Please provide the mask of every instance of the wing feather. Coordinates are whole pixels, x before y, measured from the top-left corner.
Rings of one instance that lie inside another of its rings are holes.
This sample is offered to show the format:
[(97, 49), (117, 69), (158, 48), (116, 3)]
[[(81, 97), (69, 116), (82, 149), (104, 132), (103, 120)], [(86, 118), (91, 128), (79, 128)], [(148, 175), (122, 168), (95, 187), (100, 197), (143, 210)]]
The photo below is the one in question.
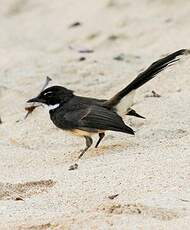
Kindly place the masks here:
[(82, 129), (87, 128), (95, 129), (100, 130), (109, 130), (122, 132), (132, 134), (134, 134), (134, 132), (131, 128), (126, 125), (125, 124), (121, 117), (114, 112), (103, 107), (95, 105), (91, 106), (87, 105), (85, 109), (85, 107), (76, 111), (77, 110), (75, 110), (68, 112), (64, 115), (64, 120), (65, 118), (68, 122), (72, 122), (75, 123), (76, 128)]

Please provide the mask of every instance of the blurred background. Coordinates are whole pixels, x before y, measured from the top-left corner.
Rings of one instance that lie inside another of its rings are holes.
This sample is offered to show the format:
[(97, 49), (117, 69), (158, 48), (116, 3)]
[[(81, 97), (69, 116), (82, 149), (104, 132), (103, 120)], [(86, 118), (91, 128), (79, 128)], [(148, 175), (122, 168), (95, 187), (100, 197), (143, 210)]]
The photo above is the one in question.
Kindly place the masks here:
[[(137, 71), (143, 68), (153, 60), (163, 54), (171, 52), (177, 49), (189, 46), (190, 25), (190, 3), (186, 0), (141, 0), (137, 1), (125, 0), (96, 0), (98, 1), (86, 0), (79, 1), (71, 0), (59, 0), (55, 1), (41, 0), (36, 1), (30, 0), (1, 0), (0, 17), (0, 26), (1, 30), (0, 43), (0, 93), (3, 87), (24, 93), (29, 97), (29, 90), (32, 93), (40, 84), (46, 75), (51, 77), (60, 83), (80, 90), (79, 80), (83, 87), (82, 92), (91, 92), (89, 84), (96, 84), (100, 81), (102, 89), (113, 87), (113, 81), (109, 82), (109, 75), (117, 75), (114, 80), (119, 82), (130, 74), (135, 75)], [(81, 51), (86, 49), (92, 51), (82, 55)]]
[[(109, 215), (97, 208), (106, 196), (118, 193), (121, 207), (126, 201), (146, 203), (141, 210), (146, 210), (146, 205), (150, 204), (153, 208), (143, 213), (143, 220), (149, 227), (149, 218), (144, 218), (153, 213), (152, 223), (164, 223), (160, 218), (170, 217), (174, 218), (170, 223), (174, 227), (178, 226), (178, 220), (182, 224), (180, 229), (185, 229), (182, 225), (187, 222), (180, 218), (175, 221), (175, 212), (157, 210), (156, 207), (179, 208), (182, 201), (175, 202), (180, 193), (182, 198), (189, 199), (189, 158), (189, 114), (190, 70), (188, 58), (184, 57), (182, 61), (164, 71), (154, 80), (148, 83), (137, 92), (136, 103), (137, 111), (148, 119), (142, 120), (128, 118), (127, 123), (137, 131), (135, 138), (116, 133), (107, 135), (101, 147), (96, 150), (92, 148), (81, 162), (80, 169), (72, 174), (68, 170), (69, 165), (76, 160), (79, 150), (83, 148), (84, 141), (67, 135), (56, 129), (50, 120), (46, 109), (38, 108), (24, 121), (26, 101), (38, 94), (47, 76), (52, 78), (51, 85), (58, 84), (74, 90), (80, 95), (101, 98), (109, 98), (133, 79), (141, 71), (154, 61), (163, 56), (182, 48), (190, 48), (190, 1), (186, 0), (31, 0), (0, 0), (0, 116), (2, 120), (0, 127), (0, 192), (0, 199), (6, 200), (0, 208), (0, 228), (2, 223), (9, 223), (13, 224), (29, 223), (33, 224), (43, 219), (47, 220), (67, 214), (73, 224), (84, 220), (84, 227), (87, 222), (94, 226), (94, 218), (102, 216), (97, 223), (101, 224), (118, 226), (125, 224), (118, 229), (126, 229), (125, 223), (129, 221), (134, 230), (134, 223), (142, 220), (124, 208), (124, 214), (129, 213), (124, 222), (125, 215)], [(29, 182), (51, 179), (57, 182), (56, 186), (47, 193), (36, 196), (46, 185), (43, 181), (34, 185)], [(15, 194), (21, 196), (26, 202), (14, 204)], [(151, 94), (152, 90), (162, 96), (154, 99)], [(3, 190), (5, 183), (12, 183), (8, 190)]]

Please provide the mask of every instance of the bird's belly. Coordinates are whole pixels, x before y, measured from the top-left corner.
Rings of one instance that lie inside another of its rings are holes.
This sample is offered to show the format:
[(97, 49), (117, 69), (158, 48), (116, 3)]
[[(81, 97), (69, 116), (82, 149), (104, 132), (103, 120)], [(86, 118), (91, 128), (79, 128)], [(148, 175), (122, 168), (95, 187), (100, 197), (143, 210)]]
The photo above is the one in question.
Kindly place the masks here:
[(91, 131), (87, 131), (79, 129), (73, 129), (68, 131), (70, 132), (70, 133), (77, 136), (83, 136), (81, 137), (87, 136), (91, 136), (98, 133), (105, 132), (102, 130), (97, 130)]

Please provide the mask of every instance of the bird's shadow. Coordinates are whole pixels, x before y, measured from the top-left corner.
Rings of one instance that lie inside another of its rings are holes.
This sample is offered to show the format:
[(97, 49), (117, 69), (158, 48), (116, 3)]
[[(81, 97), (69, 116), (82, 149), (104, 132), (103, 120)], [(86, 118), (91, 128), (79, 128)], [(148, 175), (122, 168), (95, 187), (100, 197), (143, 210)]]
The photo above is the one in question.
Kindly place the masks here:
[[(126, 150), (131, 144), (129, 142), (127, 143), (123, 141), (122, 143), (105, 144), (103, 144), (97, 148), (93, 147), (88, 150), (80, 160), (87, 159), (100, 156), (110, 154), (114, 154), (121, 151)], [(79, 153), (78, 154), (79, 156)]]

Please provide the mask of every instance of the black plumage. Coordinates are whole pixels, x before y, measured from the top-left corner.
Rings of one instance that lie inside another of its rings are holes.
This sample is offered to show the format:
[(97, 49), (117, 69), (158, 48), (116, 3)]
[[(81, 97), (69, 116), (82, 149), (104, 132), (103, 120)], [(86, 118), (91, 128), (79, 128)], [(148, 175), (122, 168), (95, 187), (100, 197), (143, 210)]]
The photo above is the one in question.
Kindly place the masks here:
[(50, 116), (55, 125), (62, 129), (68, 130), (77, 129), (90, 132), (91, 133), (95, 132), (95, 134), (99, 130), (108, 130), (121, 132), (125, 133), (134, 134), (133, 130), (127, 126), (126, 126), (121, 117), (111, 110), (109, 110), (103, 107), (98, 105), (80, 104), (79, 103), (76, 107), (74, 103), (71, 110), (70, 108), (70, 104), (63, 106), (57, 108), (57, 109), (50, 111)]
[(154, 78), (156, 75), (167, 67), (179, 60), (178, 56), (185, 54), (187, 50), (182, 49), (160, 59), (149, 66), (145, 71), (141, 73), (126, 87), (110, 99), (108, 100), (92, 98), (76, 96), (73, 91), (61, 86), (53, 86), (46, 89), (35, 98), (29, 100), (28, 102), (39, 102), (55, 107), (50, 110), (50, 117), (53, 122), (58, 128), (69, 131), (77, 135), (85, 137), (86, 141), (86, 147), (79, 156), (80, 158), (93, 143), (91, 136), (94, 134), (99, 134), (99, 139), (95, 146), (97, 147), (105, 135), (105, 131), (110, 130), (134, 135), (134, 131), (124, 123), (122, 116), (126, 114), (140, 118), (144, 118), (131, 108), (134, 102), (127, 103), (131, 100), (133, 100), (132, 93), (148, 81)]

